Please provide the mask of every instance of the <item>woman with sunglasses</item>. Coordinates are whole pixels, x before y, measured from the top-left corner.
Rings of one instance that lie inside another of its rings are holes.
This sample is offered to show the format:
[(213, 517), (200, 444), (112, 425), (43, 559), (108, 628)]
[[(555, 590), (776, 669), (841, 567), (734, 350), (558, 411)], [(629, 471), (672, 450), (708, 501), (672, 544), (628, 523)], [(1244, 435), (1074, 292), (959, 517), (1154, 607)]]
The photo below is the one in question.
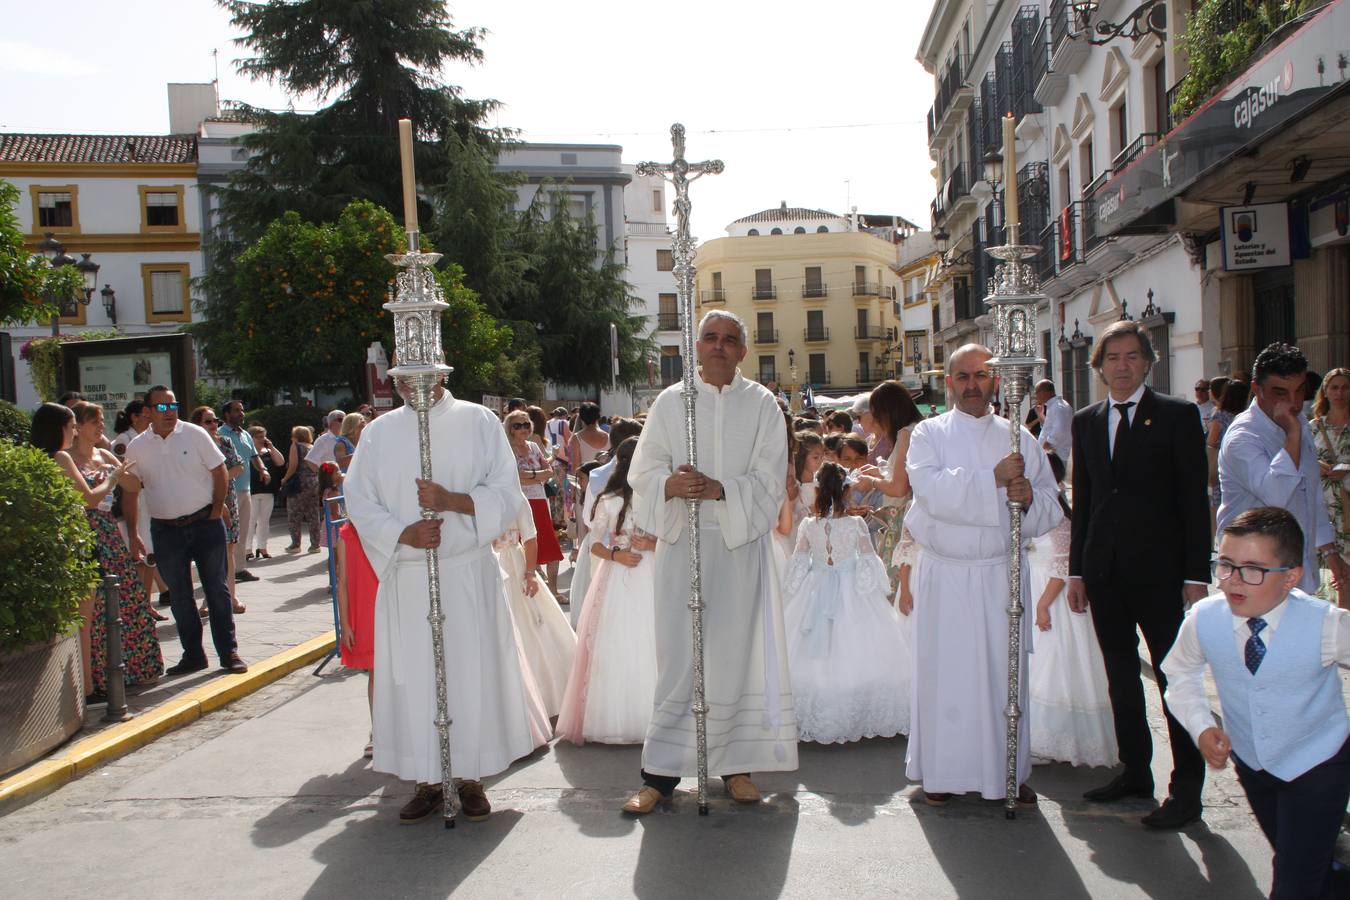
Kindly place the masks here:
[(504, 425), (510, 446), (516, 459), (522, 491), (529, 503), (537, 532), (538, 550), (537, 564), (547, 567), (549, 591), (556, 595), (557, 566), (563, 556), (554, 526), (544, 485), (552, 477), (552, 468), (542, 449), (532, 440), (534, 425), (527, 410), (517, 410), (506, 414)]
[[(191, 423), (205, 429), (216, 442), (225, 459), (227, 486), (223, 519), (227, 533), (227, 585), (230, 593), (234, 614), (243, 614), (246, 610), (246, 606), (238, 601), (236, 592), (235, 568), (233, 547), (240, 538), (238, 519), (238, 499), (232, 481), (243, 471), (244, 461), (235, 450), (232, 441), (217, 434), (220, 420), (210, 406), (199, 406), (193, 410), (189, 418)], [(206, 619), (209, 611), (204, 602), (199, 611), (202, 617)]]

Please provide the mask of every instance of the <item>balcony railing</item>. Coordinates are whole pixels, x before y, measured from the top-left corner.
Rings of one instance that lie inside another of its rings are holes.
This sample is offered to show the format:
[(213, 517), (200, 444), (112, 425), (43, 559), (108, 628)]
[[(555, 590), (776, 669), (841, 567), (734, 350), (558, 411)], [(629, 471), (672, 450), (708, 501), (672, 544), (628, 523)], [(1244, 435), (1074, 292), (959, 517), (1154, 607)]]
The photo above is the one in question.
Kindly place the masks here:
[(756, 301), (775, 300), (777, 296), (776, 287), (772, 286), (766, 287), (756, 287), (752, 288), (752, 299)]
[(978, 313), (972, 300), (972, 292), (970, 282), (967, 278), (959, 278), (954, 283), (954, 304), (955, 320), (959, 322), (973, 320)]
[(1169, 133), (1176, 127), (1180, 120), (1174, 111), (1179, 93), (1185, 83), (1184, 77), (1168, 89), (1165, 96), (1166, 110), (1166, 128)]
[(881, 295), (884, 286), (877, 282), (859, 282), (855, 281), (852, 285), (852, 295), (856, 297), (860, 296), (867, 297), (875, 297)]
[(1084, 256), (1089, 253), (1106, 241), (1106, 237), (1099, 232), (1095, 201), (1090, 197), (1075, 204), (1080, 207), (1080, 216)]
[(804, 299), (822, 299), (828, 297), (828, 286), (824, 284), (818, 285), (806, 285), (801, 288), (801, 297)]
[(1039, 28), (1029, 49), (1030, 77), (1032, 91), (1050, 71), (1051, 49), (1050, 42), (1051, 22), (1047, 19), (1040, 23)]
[(1162, 135), (1156, 132), (1144, 132), (1119, 152), (1112, 162), (1112, 171), (1119, 172), (1137, 157), (1149, 148), (1156, 144)]
[(767, 384), (778, 380), (776, 370), (772, 369), (762, 370), (759, 373), (759, 382), (762, 384)]
[(1051, 27), (1051, 42), (1052, 54), (1065, 41), (1074, 30), (1072, 21), (1073, 11), (1066, 0), (1051, 0), (1048, 17)]
[(1061, 274), (1065, 269), (1084, 261), (1084, 252), (1080, 233), (1081, 223), (1081, 202), (1073, 202), (1060, 211), (1055, 224), (1056, 236), (1056, 253), (1057, 269)]
[(821, 326), (814, 328), (808, 327), (803, 330), (803, 337), (805, 342), (828, 342), (830, 339), (830, 328)]
[(1019, 120), (1025, 115), (1039, 113), (1043, 110), (1035, 97), (1035, 89), (1040, 77), (1039, 64), (1045, 59), (1048, 48), (1039, 32), (1040, 22), (1040, 11), (1038, 5), (1024, 5), (1018, 11), (1012, 24), (1013, 74), (1013, 112)]
[(707, 304), (726, 303), (726, 291), (723, 289), (710, 289), (700, 291), (700, 303)]
[(808, 383), (814, 387), (829, 387), (832, 383), (831, 373), (827, 370), (811, 370), (807, 372)]
[(1082, 191), (1082, 196), (1085, 198), (1093, 196), (1099, 188), (1106, 184), (1111, 178), (1113, 173), (1112, 169), (1108, 168), (1096, 175), (1093, 179)]
[(871, 384), (875, 384), (882, 380), (881, 373), (879, 370), (866, 369), (855, 370), (855, 384), (861, 386)]
[(970, 186), (967, 179), (964, 163), (956, 164), (932, 205), (932, 212), (935, 222), (941, 222), (960, 199), (968, 195)]
[(657, 325), (658, 329), (664, 331), (679, 330), (680, 326), (678, 313), (659, 313)]
[(965, 87), (968, 77), (969, 57), (964, 54), (957, 54), (948, 61), (938, 78), (934, 102), (928, 113), (927, 120), (928, 136), (931, 144), (936, 132), (941, 128), (943, 121), (959, 91)]
[(754, 344), (775, 344), (779, 342), (779, 330), (770, 328), (758, 328), (754, 330)]
[(855, 339), (861, 341), (873, 341), (886, 339), (887, 335), (887, 330), (878, 325), (871, 325), (861, 326), (855, 326)]
[(1039, 233), (1039, 241), (1040, 251), (1037, 255), (1036, 260), (1038, 276), (1042, 282), (1054, 278), (1057, 274), (1056, 260), (1058, 235), (1056, 222), (1051, 222)]

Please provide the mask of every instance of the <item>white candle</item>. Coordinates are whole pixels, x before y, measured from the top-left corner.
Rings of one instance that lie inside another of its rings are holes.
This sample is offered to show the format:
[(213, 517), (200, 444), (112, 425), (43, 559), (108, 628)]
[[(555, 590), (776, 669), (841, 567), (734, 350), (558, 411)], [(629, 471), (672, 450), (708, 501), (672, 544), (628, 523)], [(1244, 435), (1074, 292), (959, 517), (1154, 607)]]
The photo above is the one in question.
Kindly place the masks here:
[(1018, 243), (1018, 237), (1014, 229), (1019, 222), (1019, 215), (1016, 176), (1015, 118), (1009, 113), (1003, 120), (1003, 177), (1005, 212), (1004, 221), (1006, 229), (1005, 243)]
[(405, 227), (409, 233), (418, 231), (418, 223), (413, 151), (413, 136), (411, 119), (404, 118), (399, 120), (399, 130)]

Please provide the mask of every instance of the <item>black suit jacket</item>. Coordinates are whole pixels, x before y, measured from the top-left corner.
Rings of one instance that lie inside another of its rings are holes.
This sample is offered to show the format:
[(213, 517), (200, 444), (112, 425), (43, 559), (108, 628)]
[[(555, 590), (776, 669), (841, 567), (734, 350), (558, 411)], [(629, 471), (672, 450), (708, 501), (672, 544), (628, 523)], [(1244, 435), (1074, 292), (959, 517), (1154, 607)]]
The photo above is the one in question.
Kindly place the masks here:
[(1211, 533), (1207, 487), (1207, 461), (1198, 408), (1189, 402), (1157, 394), (1146, 387), (1125, 439), (1127, 443), (1118, 473), (1111, 465), (1108, 429), (1109, 400), (1078, 411), (1073, 420), (1073, 508), (1069, 572), (1088, 581), (1177, 586), (1183, 581), (1210, 582)]

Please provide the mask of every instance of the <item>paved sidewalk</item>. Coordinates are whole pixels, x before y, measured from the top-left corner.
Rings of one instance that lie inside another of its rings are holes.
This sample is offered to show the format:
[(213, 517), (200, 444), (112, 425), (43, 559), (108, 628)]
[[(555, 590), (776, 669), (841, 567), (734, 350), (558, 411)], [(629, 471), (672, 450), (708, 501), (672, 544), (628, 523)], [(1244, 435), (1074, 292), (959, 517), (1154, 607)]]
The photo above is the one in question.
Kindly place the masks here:
[[(129, 687), (127, 693), (129, 718), (121, 722), (105, 722), (106, 704), (87, 707), (83, 729), (44, 758), (0, 779), (0, 810), (33, 800), (91, 768), (123, 754), (304, 666), (312, 671), (335, 643), (326, 551), (288, 555), (281, 550), (287, 544), (284, 515), (272, 519), (271, 559), (250, 562), (248, 568), (261, 580), (237, 585), (237, 596), (247, 609), (234, 617), (239, 654), (250, 666), (248, 674), (234, 675), (215, 667), (187, 676), (163, 676), (155, 685)], [(178, 662), (183, 653), (172, 617), (157, 628), (166, 668)], [(195, 594), (199, 605), (203, 596), (199, 586)], [(168, 608), (155, 606), (167, 615)], [(209, 652), (209, 630), (205, 636)]]

